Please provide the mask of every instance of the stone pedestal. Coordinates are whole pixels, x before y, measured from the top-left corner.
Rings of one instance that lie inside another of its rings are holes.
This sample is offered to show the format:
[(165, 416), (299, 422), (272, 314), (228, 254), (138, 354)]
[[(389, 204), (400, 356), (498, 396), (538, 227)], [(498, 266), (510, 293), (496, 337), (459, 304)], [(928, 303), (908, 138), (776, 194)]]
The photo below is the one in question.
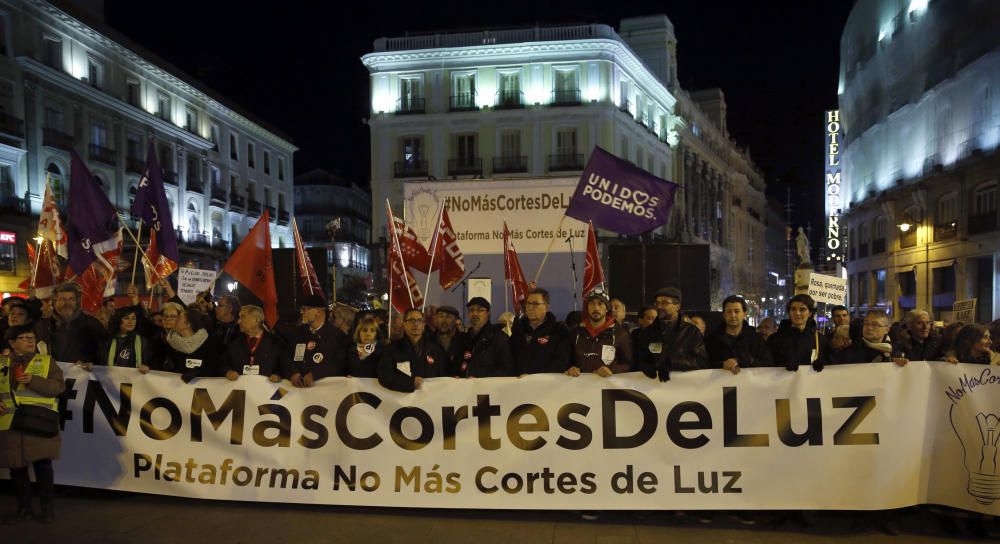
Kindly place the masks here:
[(801, 262), (794, 273), (794, 295), (803, 294), (808, 294), (809, 282), (810, 275), (814, 272), (814, 268), (811, 262)]

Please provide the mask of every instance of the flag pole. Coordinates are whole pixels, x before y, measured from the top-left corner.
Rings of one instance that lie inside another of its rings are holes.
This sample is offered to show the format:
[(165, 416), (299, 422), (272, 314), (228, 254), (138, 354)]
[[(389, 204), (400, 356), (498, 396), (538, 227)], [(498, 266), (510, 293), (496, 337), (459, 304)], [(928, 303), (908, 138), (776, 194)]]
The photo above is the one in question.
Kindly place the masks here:
[(510, 267), (508, 241), (506, 223), (505, 224), (505, 234), (503, 242), (505, 276), (504, 280), (505, 312), (509, 312), (509, 300), (511, 285), (512, 285)]
[(433, 270), (434, 259), (436, 252), (437, 244), (440, 233), (440, 228), (446, 204), (443, 204), (441, 209), (431, 242), (431, 248), (430, 261), (425, 282), (425, 287), (423, 300), (423, 304), (421, 310), (423, 312), (427, 305), (429, 290), (431, 274)]
[(139, 241), (133, 233), (127, 226), (125, 222), (124, 218), (120, 212), (116, 212), (122, 224), (123, 229), (125, 230), (136, 244), (137, 251), (142, 253), (142, 256), (148, 260), (148, 256), (146, 252), (141, 248)]
[(139, 244), (139, 240), (141, 240), (141, 232), (143, 220), (144, 219), (140, 218), (137, 228), (139, 235), (138, 239), (136, 241), (137, 249), (134, 255), (133, 266), (132, 270), (131, 285), (134, 286), (135, 284), (135, 278), (138, 261), (139, 252), (138, 250)]
[(548, 258), (552, 248), (558, 236), (559, 231), (561, 231), (566, 215), (564, 213), (559, 222), (555, 232), (554, 232), (547, 249), (540, 264), (533, 281), (536, 285), (537, 283), (543, 268)]
[(30, 283), (30, 286), (32, 290), (35, 288), (36, 277), (39, 263), (41, 259), (41, 248), (45, 241), (44, 238), (37, 246), (35, 253), (35, 263), (34, 265)]

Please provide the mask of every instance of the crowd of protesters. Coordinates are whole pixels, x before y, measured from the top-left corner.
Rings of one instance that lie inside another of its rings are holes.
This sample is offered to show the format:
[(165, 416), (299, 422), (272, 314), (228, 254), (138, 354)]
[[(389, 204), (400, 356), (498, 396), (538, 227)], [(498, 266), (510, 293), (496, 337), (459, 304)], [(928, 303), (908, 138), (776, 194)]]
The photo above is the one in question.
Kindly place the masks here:
[[(586, 296), (584, 312), (574, 312), (561, 322), (551, 313), (549, 292), (534, 285), (522, 302), (523, 315), (503, 314), (493, 323), (491, 302), (479, 296), (467, 301), (467, 322), (454, 306), (415, 307), (391, 318), (382, 310), (358, 312), (349, 307), (328, 305), (322, 297), (312, 294), (299, 301), (299, 319), (268, 328), (262, 307), (242, 304), (231, 294), (217, 299), (202, 292), (190, 306), (183, 303), (165, 281), (160, 284), (169, 299), (154, 313), (142, 306), (135, 286), (128, 287), (129, 304), (119, 308), (110, 302), (93, 316), (82, 312), (79, 286), (70, 282), (57, 287), (50, 300), (7, 298), (0, 307), (0, 329), (6, 350), (0, 360), (4, 396), (0, 411), (0, 467), (11, 467), (19, 508), (9, 522), (35, 517), (47, 522), (53, 519), (51, 460), (59, 456), (59, 438), (42, 438), (11, 429), (2, 419), (14, 410), (10, 392), (52, 399), (63, 393), (60, 367), (47, 361), (73, 362), (88, 370), (98, 365), (173, 372), (186, 382), (203, 377), (223, 377), (232, 381), (251, 374), (305, 388), (332, 375), (375, 378), (386, 388), (404, 392), (419, 390), (424, 380), (439, 377), (470, 378), (555, 373), (576, 377), (589, 372), (604, 377), (638, 370), (649, 378), (668, 381), (672, 373), (714, 368), (737, 374), (745, 368), (776, 367), (794, 371), (805, 365), (821, 372), (828, 365), (877, 362), (905, 365), (912, 361), (946, 361), (951, 363), (1000, 364), (992, 338), (1000, 339), (1000, 320), (989, 325), (953, 323), (938, 332), (926, 311), (910, 311), (902, 321), (891, 322), (884, 310), (874, 309), (852, 320), (845, 306), (833, 307), (827, 331), (817, 326), (815, 302), (807, 295), (794, 295), (786, 305), (788, 318), (778, 323), (766, 317), (756, 329), (747, 323), (747, 302), (735, 294), (722, 301), (722, 324), (711, 328), (703, 315), (689, 315), (682, 311), (683, 295), (677, 288), (663, 288), (630, 320), (624, 304), (597, 291)], [(28, 465), (34, 466), (42, 514), (33, 512), (27, 472)], [(742, 522), (753, 519), (735, 513)]]

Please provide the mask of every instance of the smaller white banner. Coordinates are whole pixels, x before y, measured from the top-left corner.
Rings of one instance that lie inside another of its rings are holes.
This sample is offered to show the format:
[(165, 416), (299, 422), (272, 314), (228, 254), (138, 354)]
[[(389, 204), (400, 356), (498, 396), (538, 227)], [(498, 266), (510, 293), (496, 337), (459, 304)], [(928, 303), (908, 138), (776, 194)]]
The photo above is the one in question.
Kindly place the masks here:
[(811, 273), (809, 279), (808, 294), (818, 303), (823, 303), (845, 305), (847, 294), (847, 280), (842, 278), (814, 273)]
[(953, 305), (953, 312), (952, 321), (954, 322), (961, 321), (967, 323), (974, 322), (975, 320), (977, 298), (955, 301)]
[(177, 296), (186, 304), (191, 304), (195, 301), (197, 293), (209, 290), (216, 276), (216, 272), (212, 270), (205, 270), (190, 268), (179, 268)]

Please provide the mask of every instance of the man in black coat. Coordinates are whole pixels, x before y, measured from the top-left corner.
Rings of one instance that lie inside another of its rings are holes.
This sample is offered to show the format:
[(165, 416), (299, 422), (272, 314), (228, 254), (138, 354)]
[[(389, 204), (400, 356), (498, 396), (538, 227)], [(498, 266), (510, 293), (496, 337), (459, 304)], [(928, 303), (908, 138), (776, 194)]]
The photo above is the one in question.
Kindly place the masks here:
[(238, 323), (241, 310), (241, 306), (239, 300), (234, 295), (224, 295), (215, 302), (214, 311), (215, 322), (211, 334), (215, 339), (218, 345), (224, 348), (239, 335), (241, 328)]
[(460, 314), (457, 308), (445, 305), (437, 308), (434, 315), (435, 325), (434, 337), (448, 355), (448, 376), (461, 376), (463, 357), (469, 347), (469, 339), (466, 333), (458, 329)]
[(900, 357), (907, 361), (931, 361), (940, 360), (943, 355), (940, 336), (933, 331), (933, 323), (928, 312), (924, 310), (912, 310), (907, 315), (905, 321), (905, 327), (892, 342), (896, 348)]
[(714, 368), (721, 368), (736, 374), (743, 368), (773, 366), (773, 357), (764, 339), (751, 327), (745, 323), (747, 304), (743, 298), (732, 294), (723, 301), (723, 316), (725, 324), (707, 337), (705, 341), (710, 364)]
[(328, 320), (325, 301), (320, 295), (307, 295), (301, 302), (300, 309), (303, 323), (291, 334), (292, 339), (285, 351), (282, 366), (282, 373), (288, 377), (295, 387), (311, 387), (314, 381), (326, 377), (347, 375), (347, 364), (346, 351), (348, 343), (344, 333)]
[(67, 282), (56, 287), (54, 295), (53, 316), (48, 319), (41, 319), (36, 325), (36, 333), (41, 337), (49, 337), (51, 354), (56, 361), (79, 363), (89, 370), (100, 357), (98, 350), (108, 339), (110, 335), (106, 328), (94, 317), (81, 311), (81, 289), (76, 283)]
[(545, 289), (537, 288), (530, 290), (525, 301), (525, 315), (515, 321), (511, 338), (511, 349), (514, 359), (517, 375), (541, 373), (564, 373), (571, 367), (573, 347), (573, 340), (568, 330), (558, 322), (549, 310), (550, 300), (549, 294)]
[(280, 367), (281, 359), (284, 346), (276, 336), (265, 330), (263, 326), (265, 315), (261, 307), (254, 305), (248, 305), (241, 308), (238, 320), (240, 331), (224, 349), (221, 365), (227, 379), (234, 381), (242, 375), (255, 375), (268, 376), (272, 382), (281, 382)]
[[(831, 348), (830, 364), (845, 364), (875, 362), (890, 362), (903, 358), (897, 356), (897, 352), (893, 346), (888, 335), (889, 329), (889, 320), (885, 311), (878, 309), (868, 310), (863, 322), (862, 337), (852, 342), (846, 347), (838, 350)], [(906, 364), (900, 361), (899, 365)]]
[(514, 363), (511, 353), (510, 338), (504, 333), (501, 325), (490, 324), (490, 304), (484, 297), (474, 297), (468, 302), (467, 307), (470, 327), (467, 332), (466, 345), (457, 364), (455, 375), (462, 377), (494, 377), (514, 375)]
[(701, 332), (694, 326), (683, 321), (680, 312), (682, 297), (680, 290), (672, 286), (657, 291), (654, 302), (659, 318), (656, 323), (642, 330), (639, 335), (634, 355), (640, 369), (648, 377), (667, 381), (671, 371), (688, 371), (708, 368), (708, 357)]
[(448, 356), (444, 350), (433, 338), (430, 334), (425, 332), (426, 321), (422, 311), (417, 308), (411, 308), (404, 313), (403, 318), (404, 337), (392, 342), (386, 349), (378, 364), (378, 380), (381, 385), (392, 390), (402, 392), (413, 392), (421, 388), (424, 378), (447, 376)]

